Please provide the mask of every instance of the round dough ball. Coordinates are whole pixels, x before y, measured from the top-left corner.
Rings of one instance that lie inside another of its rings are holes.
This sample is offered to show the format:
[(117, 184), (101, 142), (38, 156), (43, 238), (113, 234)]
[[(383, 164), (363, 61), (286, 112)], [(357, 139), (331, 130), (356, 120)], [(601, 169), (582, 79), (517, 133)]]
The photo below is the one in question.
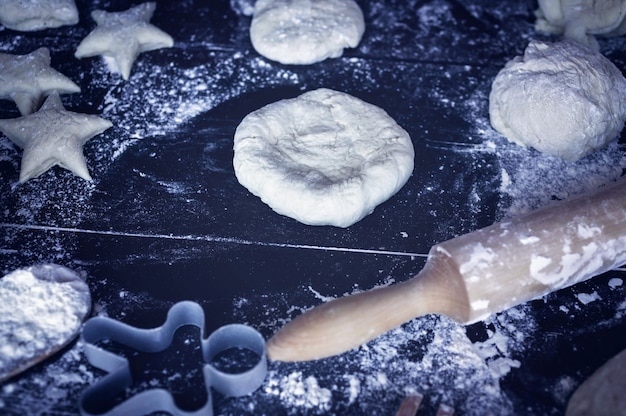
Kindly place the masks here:
[(574, 42), (549, 43), (533, 41), (528, 46), (524, 54), (513, 59), (498, 73), (492, 85), (489, 100), (490, 121), (493, 127), (511, 141), (569, 161), (575, 161), (605, 146), (619, 136), (626, 119), (626, 81), (617, 67), (601, 54)]
[(363, 14), (358, 5), (352, 0), (257, 0), (250, 29), (251, 42), (256, 51), (269, 59), (285, 64), (309, 64), (341, 56), (344, 48), (358, 46), (365, 29)]
[(348, 227), (372, 212), (374, 208), (397, 192), (406, 182), (412, 173), (414, 161), (414, 149), (408, 133), (403, 129), (383, 110), (347, 94), (327, 89), (319, 89), (302, 94), (297, 98), (283, 100), (270, 104), (246, 116), (236, 130), (234, 140), (234, 170), (240, 183), (278, 213), (310, 225), (328, 225)]

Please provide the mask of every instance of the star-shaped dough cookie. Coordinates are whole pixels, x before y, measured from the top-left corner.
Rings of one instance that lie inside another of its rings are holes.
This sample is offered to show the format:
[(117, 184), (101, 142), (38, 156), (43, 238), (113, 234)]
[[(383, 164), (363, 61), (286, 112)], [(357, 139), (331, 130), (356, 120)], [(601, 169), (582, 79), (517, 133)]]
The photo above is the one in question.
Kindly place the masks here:
[(156, 6), (155, 2), (146, 2), (122, 12), (108, 12), (101, 10), (96, 10), (91, 13), (92, 18), (96, 21), (97, 26), (78, 46), (74, 56), (80, 58), (101, 55), (113, 66), (114, 72), (120, 72), (125, 80), (129, 78), (132, 66), (135, 60), (140, 53), (173, 46), (174, 42), (171, 36), (149, 23)]
[(26, 55), (16, 55), (0, 53), (0, 99), (12, 99), (16, 103), (21, 114), (26, 115), (33, 113), (38, 110), (45, 97), (56, 91), (60, 94), (81, 92), (80, 87), (62, 74), (50, 67), (51, 58), (48, 48), (40, 48)]
[(23, 183), (29, 179), (37, 177), (55, 165), (60, 166), (87, 180), (91, 179), (82, 150), (83, 145), (91, 138), (103, 132), (112, 126), (111, 122), (94, 115), (83, 114), (67, 111), (64, 107), (58, 94), (54, 92), (46, 100), (38, 112), (18, 118), (0, 120), (0, 130), (15, 144), (24, 149), (21, 164), (19, 181)]
[(35, 31), (50, 28), (55, 28), (66, 25), (73, 25), (79, 22), (78, 12), (74, 0), (0, 0), (0, 23), (7, 28), (20, 31)]

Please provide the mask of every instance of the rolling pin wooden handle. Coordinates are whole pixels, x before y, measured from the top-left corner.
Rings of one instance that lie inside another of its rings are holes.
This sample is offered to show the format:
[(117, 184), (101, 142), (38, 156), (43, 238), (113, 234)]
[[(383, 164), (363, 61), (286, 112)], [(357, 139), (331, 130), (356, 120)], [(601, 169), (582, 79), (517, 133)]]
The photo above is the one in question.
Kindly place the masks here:
[(270, 359), (284, 361), (305, 361), (339, 354), (364, 343), (402, 323), (421, 315), (432, 313), (444, 314), (464, 324), (474, 322), (507, 308), (542, 296), (552, 291), (569, 286), (611, 269), (626, 262), (626, 180), (622, 179), (588, 194), (578, 196), (444, 242), (432, 247), (425, 267), (416, 277), (402, 283), (334, 300), (313, 309), (291, 321), (267, 342), (267, 352)]
[(456, 265), (446, 256), (435, 255), (430, 257), (423, 269), (415, 278), (393, 285), (375, 289), (336, 299), (318, 306), (297, 317), (286, 325), (272, 338), (267, 342), (268, 359), (282, 361), (304, 361), (328, 357), (354, 348), (418, 316), (435, 313), (444, 314), (462, 322), (468, 318), (469, 304), (461, 278), (455, 269)]

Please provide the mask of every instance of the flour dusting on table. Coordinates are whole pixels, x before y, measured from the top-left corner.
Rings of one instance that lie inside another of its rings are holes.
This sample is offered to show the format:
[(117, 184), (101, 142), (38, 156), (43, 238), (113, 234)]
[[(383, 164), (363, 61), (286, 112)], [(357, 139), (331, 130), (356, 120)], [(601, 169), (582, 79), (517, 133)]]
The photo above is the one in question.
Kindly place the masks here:
[[(146, 170), (137, 155), (155, 159), (171, 148), (162, 144), (180, 139), (176, 146), (188, 146), (185, 136), (196, 118), (205, 118), (216, 127), (207, 131), (206, 153), (230, 141), (238, 120), (228, 119), (228, 112), (212, 113), (224, 105), (231, 111), (247, 104), (249, 93), (289, 93), (332, 85), (388, 103), (389, 114), (398, 115), (398, 123), (415, 133), (415, 145), (443, 149), (429, 182), (413, 184), (415, 191), (398, 204), (417, 206), (429, 197), (451, 196), (449, 203), (469, 210), (461, 227), (451, 229), (444, 214), (431, 207), (423, 210), (443, 229), (441, 236), (467, 230), (487, 209), (487, 197), (497, 194), (495, 219), (513, 216), (617, 179), (626, 166), (623, 147), (616, 143), (576, 163), (567, 163), (509, 143), (489, 126), (487, 103), (491, 79), (507, 60), (520, 53), (534, 34), (528, 2), (496, 2), (393, 0), (384, 3), (359, 1), (370, 22), (360, 47), (346, 52), (346, 57), (311, 68), (293, 68), (270, 63), (250, 51), (245, 30), (254, 6), (253, 0), (230, 0), (229, 5), (236, 17), (237, 33), (223, 37), (219, 27), (208, 28), (209, 40), (193, 35), (186, 39), (177, 38), (175, 48), (140, 56), (128, 83), (110, 74), (102, 60), (73, 60), (69, 38), (77, 41), (85, 28), (69, 28), (60, 36), (48, 31), (32, 42), (49, 42), (55, 68), (81, 84), (82, 94), (63, 98), (68, 111), (85, 106), (90, 112), (115, 121), (113, 129), (85, 144), (85, 154), (94, 177), (93, 184), (77, 179), (56, 168), (32, 183), (16, 186), (21, 152), (4, 137), (0, 138), (0, 164), (14, 177), (3, 179), (0, 189), (8, 204), (0, 209), (1, 222), (49, 225), (49, 231), (7, 229), (0, 252), (6, 260), (3, 270), (20, 265), (20, 260), (74, 262), (78, 267), (96, 269), (110, 261), (98, 245), (105, 237), (83, 248), (74, 234), (61, 232), (53, 227), (79, 227), (93, 207), (93, 198), (103, 194), (101, 183), (120, 169), (127, 156), (134, 164), (130, 173), (146, 180), (140, 184), (164, 191), (157, 201), (173, 194), (191, 198), (194, 191), (170, 168), (161, 178)], [(545, 415), (544, 408), (529, 408), (533, 403), (514, 403), (517, 392), (507, 389), (507, 380), (527, 371), (531, 349), (544, 346), (545, 337), (558, 337), (562, 328), (547, 333), (534, 309), (562, 315), (568, 321), (602, 307), (607, 309), (597, 328), (615, 327), (626, 315), (623, 279), (614, 277), (608, 281), (589, 282), (552, 302), (539, 301), (515, 307), (467, 328), (441, 316), (419, 317), (350, 352), (314, 363), (271, 363), (265, 384), (250, 396), (232, 399), (214, 396), (216, 414), (237, 416), (247, 414), (323, 415), (330, 414), (392, 415), (407, 394), (424, 394), (422, 414), (434, 414), (440, 403), (452, 406), (458, 415), (511, 415), (522, 409), (529, 415)], [(87, 363), (79, 342), (55, 359), (0, 387), (0, 414), (77, 414), (77, 399), (83, 389), (104, 375)], [(260, 290), (232, 295), (232, 322), (251, 323), (268, 337), (292, 317), (338, 294), (312, 281), (286, 291)], [(115, 275), (94, 277), (99, 312), (123, 320), (157, 310), (166, 311), (170, 303), (131, 282), (120, 283)], [(216, 259), (211, 247), (186, 241), (170, 251), (151, 251), (159, 245), (150, 239), (131, 253), (118, 253), (110, 270), (127, 270), (141, 264), (181, 272), (173, 266), (177, 261), (201, 258), (207, 266)], [(553, 396), (556, 404), (548, 410), (561, 409), (583, 375), (561, 373), (551, 385), (540, 384), (541, 396)], [(1, 29), (0, 49), (9, 53), (34, 51), (28, 37)], [(382, 286), (410, 277), (393, 269), (373, 271)], [(128, 229), (115, 230), (117, 223), (94, 223), (106, 230), (143, 233), (142, 223), (130, 221)], [(403, 224), (401, 242), (418, 242), (420, 229)], [(617, 38), (605, 42), (607, 56), (619, 56), (624, 41)], [(137, 221), (151, 218), (163, 226), (157, 207), (136, 213)], [(370, 288), (358, 285), (361, 275), (344, 276), (353, 293)], [(192, 12), (198, 2), (182, 1), (171, 7)], [(420, 265), (408, 256), (396, 259), (395, 265), (412, 264), (416, 272)], [(0, 102), (5, 118), (16, 114), (10, 103)], [(458, 189), (440, 189), (444, 179), (453, 177)], [(424, 131), (433, 116), (439, 123), (440, 131)], [(230, 166), (224, 163), (206, 168), (228, 174)], [(213, 294), (198, 294), (205, 306), (212, 306)], [(120, 234), (109, 238), (120, 243), (137, 242)], [(459, 160), (470, 170), (460, 171), (452, 164)], [(188, 27), (178, 24), (169, 26), (185, 34)], [(465, 122), (459, 130), (446, 117)], [(109, 8), (111, 1), (99, 1), (97, 7)], [(195, 205), (184, 205), (182, 210), (194, 211)], [(220, 186), (212, 182), (200, 191)], [(173, 289), (181, 289), (177, 274)], [(199, 220), (217, 215), (211, 211)], [(224, 12), (224, 21), (233, 18)], [(152, 153), (135, 152), (144, 148)]]
[[(500, 388), (499, 380), (520, 363), (514, 358), (523, 345), (524, 335), (513, 335), (522, 321), (530, 325), (521, 309), (501, 316), (492, 326), (492, 332), (483, 343), (474, 344), (467, 336), (464, 327), (445, 317), (430, 315), (415, 319), (383, 335), (360, 347), (338, 356), (317, 361), (300, 363), (284, 363), (270, 362), (270, 372), (261, 392), (254, 393), (257, 409), (275, 401), (290, 415), (323, 415), (329, 411), (362, 414), (387, 414), (390, 409), (396, 409), (405, 396), (416, 393), (424, 395), (423, 409), (435, 409), (441, 404), (452, 406), (458, 414), (478, 415), (482, 414), (513, 415), (512, 405)], [(234, 314), (243, 320), (258, 313), (259, 300), (239, 299), (235, 304)], [(303, 309), (293, 308), (286, 314), (278, 309), (270, 309), (267, 313), (267, 321), (272, 332), (285, 324), (284, 316), (302, 314)], [(309, 285), (299, 296), (317, 304), (321, 298), (329, 300)], [(390, 276), (381, 286), (392, 284), (394, 279)], [(293, 298), (289, 303), (302, 304), (302, 299)], [(227, 411), (228, 415), (235, 415), (237, 411)], [(360, 293), (358, 287), (351, 293)]]

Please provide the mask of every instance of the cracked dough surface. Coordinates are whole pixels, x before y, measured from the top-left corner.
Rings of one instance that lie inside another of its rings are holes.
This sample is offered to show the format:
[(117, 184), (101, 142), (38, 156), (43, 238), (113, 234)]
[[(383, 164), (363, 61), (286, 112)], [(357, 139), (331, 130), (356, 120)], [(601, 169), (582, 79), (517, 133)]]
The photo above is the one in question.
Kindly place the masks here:
[(360, 41), (365, 29), (363, 13), (357, 4), (352, 0), (258, 0), (255, 5), (250, 31), (251, 42), (256, 51), (267, 58), (285, 64), (310, 64), (327, 59), (341, 56), (344, 49), (356, 47)]
[(494, 79), (489, 99), (489, 112), (492, 126), (509, 140), (523, 146), (532, 147), (544, 153), (571, 161), (575, 161), (605, 146), (610, 142), (618, 138), (626, 119), (626, 81), (618, 68), (600, 53), (577, 43), (569, 41), (552, 43), (531, 41), (524, 54), (509, 61)]
[(233, 162), (237, 178), (250, 192), (259, 197), (275, 211), (309, 225), (330, 225), (345, 227), (352, 225), (373, 211), (375, 207), (393, 195), (406, 183), (412, 172), (414, 164), (414, 149), (408, 133), (403, 129), (382, 109), (347, 94), (328, 89), (318, 89), (303, 94), (295, 98), (278, 101), (251, 113), (242, 120), (235, 133)]

